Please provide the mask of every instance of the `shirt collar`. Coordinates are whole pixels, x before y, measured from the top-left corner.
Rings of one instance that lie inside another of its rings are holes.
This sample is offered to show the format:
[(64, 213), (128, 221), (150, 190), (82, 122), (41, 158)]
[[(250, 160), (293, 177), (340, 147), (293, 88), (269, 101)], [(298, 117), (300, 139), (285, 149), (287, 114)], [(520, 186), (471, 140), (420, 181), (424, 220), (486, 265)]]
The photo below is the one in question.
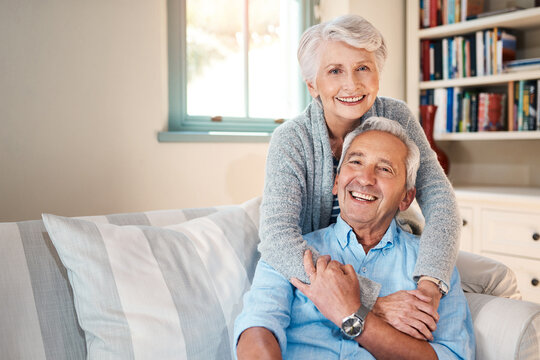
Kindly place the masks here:
[[(356, 236), (354, 232), (350, 226), (342, 219), (340, 214), (337, 219), (334, 227), (334, 231), (338, 241), (340, 245), (343, 249), (349, 246), (351, 240), (357, 241)], [(395, 219), (393, 219), (389, 227), (381, 240), (373, 249), (384, 249), (393, 246), (395, 237), (397, 234), (397, 227)]]

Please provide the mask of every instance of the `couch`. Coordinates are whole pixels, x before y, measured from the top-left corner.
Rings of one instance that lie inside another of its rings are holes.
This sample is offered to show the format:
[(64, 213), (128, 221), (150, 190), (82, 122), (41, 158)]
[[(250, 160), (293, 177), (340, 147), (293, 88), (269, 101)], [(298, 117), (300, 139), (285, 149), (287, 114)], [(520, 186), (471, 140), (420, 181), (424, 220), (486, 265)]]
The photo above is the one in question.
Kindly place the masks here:
[[(231, 337), (234, 320), (242, 307), (242, 295), (249, 287), (258, 258), (257, 245), (258, 212), (260, 199), (254, 199), (240, 205), (73, 218), (44, 214), (43, 219), (0, 224), (0, 359), (140, 359), (229, 359), (232, 355)], [(477, 342), (477, 359), (540, 359), (540, 305), (519, 300), (514, 274), (501, 264), (472, 254), (461, 253), (458, 262), (463, 284), (472, 314)]]

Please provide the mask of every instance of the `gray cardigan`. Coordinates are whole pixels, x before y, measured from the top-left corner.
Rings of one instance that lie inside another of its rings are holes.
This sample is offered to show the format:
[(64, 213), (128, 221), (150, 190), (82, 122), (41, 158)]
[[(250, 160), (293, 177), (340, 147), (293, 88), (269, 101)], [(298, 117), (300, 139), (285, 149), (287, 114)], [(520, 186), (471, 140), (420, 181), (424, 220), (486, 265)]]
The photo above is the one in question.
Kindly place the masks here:
[[(314, 100), (301, 115), (284, 123), (275, 130), (270, 143), (267, 159), (265, 183), (261, 212), (260, 233), (261, 242), (259, 246), (261, 258), (287, 278), (296, 277), (308, 283), (303, 267), (303, 253), (308, 247), (302, 235), (329, 226), (333, 197), (331, 190), (334, 182), (333, 161), (328, 132), (322, 108)], [(409, 136), (419, 147), (421, 158), (416, 184), (417, 192), (416, 197), (426, 221), (425, 227), (421, 236), (420, 249), (414, 275), (416, 280), (420, 275), (428, 275), (442, 280), (448, 285), (457, 255), (461, 224), (453, 190), (425, 136), (422, 128), (404, 102), (390, 98), (378, 97), (369, 111), (363, 116), (362, 120), (372, 116), (382, 116), (399, 122), (406, 130)], [(362, 302), (369, 307), (375, 302), (380, 286), (370, 280), (359, 277), (362, 293)]]

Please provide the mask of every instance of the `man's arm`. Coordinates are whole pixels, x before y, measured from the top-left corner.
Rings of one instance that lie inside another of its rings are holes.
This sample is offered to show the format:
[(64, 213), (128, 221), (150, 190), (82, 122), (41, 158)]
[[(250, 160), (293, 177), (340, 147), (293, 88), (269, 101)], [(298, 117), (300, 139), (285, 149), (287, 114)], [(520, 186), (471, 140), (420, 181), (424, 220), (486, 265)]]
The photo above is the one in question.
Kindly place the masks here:
[[(244, 296), (242, 313), (236, 318), (234, 329), (234, 345), (239, 359), (251, 359), (255, 358), (268, 359), (281, 359), (281, 353), (285, 351), (287, 342), (285, 329), (290, 325), (290, 312), (294, 290), (289, 281), (264, 261), (259, 261), (256, 269), (251, 288)], [(254, 352), (257, 356), (253, 357)]]
[(237, 356), (239, 360), (245, 360), (254, 359), (267, 360), (282, 359), (279, 343), (271, 331), (262, 327), (252, 327), (245, 330), (240, 336), (237, 346)]
[[(311, 255), (307, 250), (303, 260), (306, 272), (310, 277), (311, 285), (307, 285), (294, 278), (291, 282), (311, 300), (323, 315), (339, 327), (341, 327), (342, 319), (358, 310), (360, 306), (360, 289), (354, 268), (350, 265), (343, 265), (336, 261), (331, 261), (326, 257), (320, 257), (317, 261), (317, 269), (313, 263)], [(355, 340), (378, 359), (437, 359), (437, 355), (428, 342), (416, 339), (395, 329), (377, 316), (371, 311), (366, 318), (363, 332)]]

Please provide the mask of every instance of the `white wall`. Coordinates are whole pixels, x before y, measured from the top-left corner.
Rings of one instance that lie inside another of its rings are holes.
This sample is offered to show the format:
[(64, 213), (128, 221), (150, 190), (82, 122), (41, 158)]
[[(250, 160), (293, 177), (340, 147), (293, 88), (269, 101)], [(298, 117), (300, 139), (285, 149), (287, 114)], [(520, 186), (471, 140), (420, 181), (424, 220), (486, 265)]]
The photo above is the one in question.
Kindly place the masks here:
[[(262, 193), (267, 144), (203, 143), (157, 143), (157, 132), (167, 129), (166, 0), (105, 1), (35, 0), (3, 0), (0, 4), (0, 189), (0, 222), (39, 218), (42, 211), (71, 216), (228, 204), (242, 202)], [(382, 84), (382, 90), (402, 98), (403, 84), (398, 80)], [(383, 21), (392, 23), (385, 14), (384, 20), (380, 14), (373, 23), (382, 28)], [(353, 10), (368, 1), (351, 1), (349, 8)], [(391, 66), (387, 66), (383, 80), (390, 78), (389, 73)]]

